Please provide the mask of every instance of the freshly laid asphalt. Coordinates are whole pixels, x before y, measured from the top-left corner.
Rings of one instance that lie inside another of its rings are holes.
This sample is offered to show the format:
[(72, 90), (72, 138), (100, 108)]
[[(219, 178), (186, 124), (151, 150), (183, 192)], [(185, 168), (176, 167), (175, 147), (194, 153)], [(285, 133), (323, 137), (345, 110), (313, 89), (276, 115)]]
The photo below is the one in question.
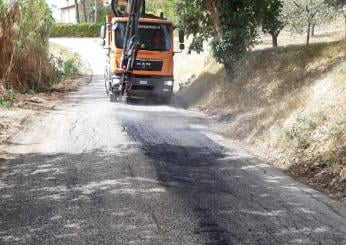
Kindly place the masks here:
[(14, 138), (6, 149), (14, 159), (0, 163), (0, 244), (204, 244), (346, 244), (346, 208), (344, 204), (330, 199), (317, 191), (297, 182), (245, 152), (212, 130), (213, 121), (201, 114), (165, 106), (110, 104), (104, 92), (103, 75), (103, 52), (92, 39), (59, 39), (54, 41), (78, 52), (90, 63), (94, 74), (90, 84), (69, 95), (65, 103), (35, 119)]

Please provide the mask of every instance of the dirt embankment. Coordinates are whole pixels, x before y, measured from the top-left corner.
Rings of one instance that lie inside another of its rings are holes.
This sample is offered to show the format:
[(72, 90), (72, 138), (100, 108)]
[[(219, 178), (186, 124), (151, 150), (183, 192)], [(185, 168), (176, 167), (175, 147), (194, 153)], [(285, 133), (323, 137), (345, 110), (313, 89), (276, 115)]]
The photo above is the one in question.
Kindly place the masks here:
[[(77, 75), (63, 79), (64, 80), (59, 83), (54, 84), (48, 91), (41, 93), (29, 93), (23, 94), (17, 91), (14, 95), (14, 104), (9, 108), (7, 108), (0, 106), (0, 145), (12, 144), (8, 140), (21, 129), (25, 123), (29, 122), (33, 117), (40, 113), (45, 113), (46, 111), (54, 109), (57, 105), (63, 101), (64, 95), (68, 92), (75, 91), (83, 85), (89, 82), (91, 78), (91, 70), (88, 64), (81, 60), (79, 70), (80, 75)], [(79, 57), (75, 54), (57, 45), (52, 45), (51, 50), (55, 57), (60, 57), (63, 61), (65, 57), (74, 57), (80, 61)], [(7, 156), (0, 150), (0, 160)]]
[(217, 118), (220, 123), (220, 131), (229, 137), (237, 141), (255, 154), (307, 183), (327, 192), (333, 197), (346, 200), (346, 50), (346, 41), (342, 41), (326, 44), (314, 44), (309, 47), (301, 46), (292, 46), (284, 48), (254, 51), (246, 57), (236, 70), (236, 78), (232, 82), (224, 81), (224, 70), (218, 65), (212, 65), (189, 86), (180, 91), (176, 99), (177, 103), (187, 108), (193, 108), (201, 110)]

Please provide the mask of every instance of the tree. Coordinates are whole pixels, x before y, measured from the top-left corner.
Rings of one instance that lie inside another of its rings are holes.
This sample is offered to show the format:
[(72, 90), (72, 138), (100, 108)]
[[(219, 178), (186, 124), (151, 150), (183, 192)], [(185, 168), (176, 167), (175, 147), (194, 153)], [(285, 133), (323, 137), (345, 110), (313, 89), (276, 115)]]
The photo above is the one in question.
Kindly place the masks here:
[(177, 21), (177, 17), (175, 11), (177, 0), (147, 0), (146, 3), (146, 11), (153, 14), (158, 15), (161, 13), (159, 12), (163, 12), (165, 17), (170, 20), (170, 21), (175, 22)]
[[(337, 12), (338, 11), (343, 12), (343, 8), (346, 4), (346, 0), (326, 0), (327, 4), (335, 8)], [(345, 40), (346, 38), (346, 14), (344, 13), (343, 13), (345, 20)]]
[(334, 7), (339, 8), (346, 4), (346, 0), (326, 0), (325, 2), (329, 5)]
[(112, 14), (112, 12), (110, 8), (110, 6), (106, 7), (103, 6), (103, 2), (100, 0), (81, 0), (81, 5), (84, 17), (84, 21), (86, 22), (103, 23), (105, 20), (105, 16), (108, 14)]
[(75, 5), (75, 9), (76, 21), (78, 23), (80, 23), (79, 8), (78, 4), (78, 0), (74, 0)]
[(262, 29), (264, 33), (269, 33), (272, 37), (273, 48), (278, 46), (278, 37), (285, 25), (282, 16), (283, 3), (282, 0), (266, 0), (263, 7), (262, 18)]
[(98, 17), (98, 9), (97, 0), (94, 0), (94, 23), (97, 23)]
[(87, 12), (86, 5), (86, 1), (84, 0), (80, 0), (83, 12), (84, 17), (84, 21), (87, 22), (88, 22)]
[(306, 45), (310, 45), (310, 38), (312, 26), (328, 20), (332, 15), (335, 11), (327, 4), (325, 0), (286, 0), (284, 5), (284, 9), (289, 20), (288, 22), (290, 26), (292, 31), (300, 33), (306, 32)]
[(203, 42), (211, 40), (212, 53), (216, 60), (224, 65), (226, 72), (227, 79), (232, 80), (234, 72), (234, 66), (244, 55), (247, 51), (257, 43), (258, 36), (257, 31), (257, 27), (260, 20), (260, 10), (263, 5), (262, 1), (244, 0), (233, 1), (225, 0), (178, 0), (177, 7), (180, 27), (184, 29), (187, 35), (193, 35), (193, 40), (191, 50), (200, 51), (203, 49)]

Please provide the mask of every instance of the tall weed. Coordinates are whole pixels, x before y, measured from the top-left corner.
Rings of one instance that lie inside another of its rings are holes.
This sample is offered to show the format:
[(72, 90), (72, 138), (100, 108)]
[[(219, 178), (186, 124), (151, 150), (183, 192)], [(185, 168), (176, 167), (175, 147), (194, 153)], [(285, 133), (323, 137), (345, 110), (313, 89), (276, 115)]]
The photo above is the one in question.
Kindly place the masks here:
[(53, 21), (49, 7), (44, 0), (19, 0), (6, 3), (0, 3), (0, 93), (4, 98), (8, 97), (8, 88), (12, 87), (21, 91), (32, 90), (41, 90), (48, 87), (54, 72), (49, 58), (48, 43), (49, 34)]
[(15, 93), (13, 88), (9, 88), (7, 91), (7, 96), (5, 97), (0, 95), (0, 104), (1, 106), (6, 108), (8, 109), (12, 107), (15, 99)]

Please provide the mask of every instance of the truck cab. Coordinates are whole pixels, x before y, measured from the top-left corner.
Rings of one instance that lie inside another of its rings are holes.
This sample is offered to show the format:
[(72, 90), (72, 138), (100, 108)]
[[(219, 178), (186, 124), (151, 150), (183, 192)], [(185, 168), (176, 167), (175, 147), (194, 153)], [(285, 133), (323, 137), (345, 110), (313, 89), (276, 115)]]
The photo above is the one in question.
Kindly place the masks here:
[[(127, 86), (123, 90), (127, 98), (148, 99), (154, 99), (168, 104), (173, 94), (174, 80), (173, 68), (174, 66), (174, 38), (173, 34), (174, 28), (172, 23), (162, 18), (149, 15), (139, 18), (138, 29), (137, 33), (139, 38), (138, 49), (134, 63), (133, 70), (124, 77), (124, 69), (127, 67), (121, 67), (124, 44), (124, 39), (126, 32), (128, 17), (117, 17), (107, 16), (107, 23), (101, 31), (101, 41), (106, 51), (107, 61), (107, 65), (105, 71), (106, 89), (110, 96), (111, 101), (118, 100), (120, 87), (124, 86), (124, 78)], [(183, 49), (183, 43), (179, 46)]]

